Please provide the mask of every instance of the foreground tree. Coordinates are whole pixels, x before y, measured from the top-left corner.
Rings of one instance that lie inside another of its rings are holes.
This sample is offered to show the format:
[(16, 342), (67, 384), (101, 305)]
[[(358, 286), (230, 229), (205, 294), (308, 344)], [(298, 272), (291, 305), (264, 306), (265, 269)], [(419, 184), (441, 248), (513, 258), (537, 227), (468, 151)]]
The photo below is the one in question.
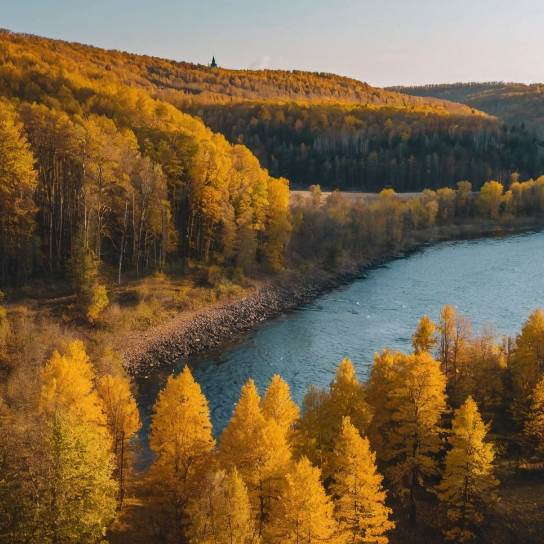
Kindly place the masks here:
[(332, 543), (339, 542), (336, 529), (336, 525), (333, 515), (333, 505), (327, 496), (320, 480), (320, 470), (312, 466), (309, 460), (304, 457), (296, 463), (293, 469), (287, 476), (287, 486), (275, 511), (271, 531), (272, 537), (271, 541), (275, 544), (310, 544), (315, 542)]
[(164, 390), (159, 393), (154, 409), (150, 433), (150, 448), (158, 455), (151, 468), (149, 482), (155, 508), (155, 514), (162, 536), (173, 533), (173, 539), (184, 543), (186, 526), (184, 525), (187, 503), (191, 497), (198, 493), (198, 484), (202, 476), (203, 462), (215, 447), (209, 415), (208, 403), (199, 386), (194, 380), (189, 368), (185, 366), (182, 372), (175, 378), (170, 375)]
[(286, 433), (290, 432), (300, 416), (300, 409), (291, 398), (289, 386), (279, 375), (274, 375), (262, 401), (261, 406), (263, 414), (267, 419), (273, 419)]
[(40, 410), (46, 422), (45, 439), (47, 444), (44, 451), (47, 470), (40, 474), (38, 486), (43, 490), (39, 510), (41, 542), (62, 543), (93, 543), (101, 540), (115, 513), (117, 487), (113, 476), (114, 460), (110, 450), (110, 438), (105, 427), (101, 401), (94, 387), (94, 371), (80, 341), (74, 341), (68, 345), (63, 355), (55, 352), (43, 371), (43, 385), (41, 395)]
[(386, 413), (390, 414), (390, 421), (382, 430), (384, 438), (383, 449), (383, 456), (388, 462), (387, 476), (402, 496), (407, 496), (410, 520), (414, 525), (417, 520), (417, 498), (419, 489), (428, 489), (427, 478), (437, 474), (437, 461), (435, 456), (442, 447), (440, 437), (442, 415), (446, 408), (445, 386), (446, 380), (437, 363), (426, 351), (416, 355), (399, 355), (395, 358), (396, 366), (393, 379), (394, 385), (389, 391), (388, 398), (383, 400), (383, 407)]
[(260, 398), (254, 383), (251, 379), (242, 387), (241, 396), (231, 419), (222, 434), (219, 449), (220, 463), (229, 470), (237, 469), (249, 491), (251, 503), (255, 514), (257, 531), (260, 536), (269, 516), (271, 506), (278, 498), (284, 485), (290, 454), (285, 431), (273, 419), (266, 420), (260, 406)]
[(210, 473), (203, 484), (200, 494), (192, 502), (189, 509), (192, 526), (190, 532), (191, 542), (202, 544), (249, 544), (254, 542), (255, 528), (247, 489), (236, 470), (229, 472), (221, 470), (214, 473)]
[(331, 491), (334, 498), (335, 514), (340, 524), (340, 530), (346, 542), (356, 544), (363, 543), (386, 544), (388, 539), (385, 533), (389, 530), (394, 528), (395, 524), (389, 520), (392, 510), (385, 505), (386, 494), (382, 487), (382, 476), (376, 471), (375, 456), (371, 451), (368, 439), (362, 437), (357, 430), (351, 423), (349, 417), (345, 417), (342, 422), (342, 428), (341, 433), (336, 442), (334, 453), (333, 471), (334, 482), (331, 487)]
[(540, 455), (544, 455), (544, 376), (537, 384), (531, 396), (531, 406), (525, 423), (524, 432), (536, 452)]
[(542, 310), (535, 310), (523, 325), (521, 332), (516, 338), (515, 350), (511, 362), (511, 371), (513, 380), (514, 394), (513, 410), (518, 420), (522, 420), (526, 413), (529, 404), (529, 400), (534, 388), (544, 372), (544, 314)]
[(445, 533), (447, 538), (460, 542), (467, 542), (476, 539), (475, 529), (483, 520), (485, 511), (496, 499), (496, 488), (499, 483), (493, 473), (493, 446), (485, 441), (489, 426), (483, 423), (476, 404), (470, 396), (466, 401), (455, 413), (450, 441), (452, 448), (446, 455), (446, 469), (443, 480), (438, 488), (438, 495), (446, 509), (450, 527)]
[(126, 487), (127, 474), (130, 468), (131, 444), (137, 431), (142, 427), (136, 402), (130, 390), (130, 384), (127, 379), (122, 376), (107, 375), (99, 380), (97, 390), (103, 404), (107, 419), (107, 424), (112, 443), (112, 450), (116, 463), (116, 477), (119, 487), (118, 500), (122, 508)]

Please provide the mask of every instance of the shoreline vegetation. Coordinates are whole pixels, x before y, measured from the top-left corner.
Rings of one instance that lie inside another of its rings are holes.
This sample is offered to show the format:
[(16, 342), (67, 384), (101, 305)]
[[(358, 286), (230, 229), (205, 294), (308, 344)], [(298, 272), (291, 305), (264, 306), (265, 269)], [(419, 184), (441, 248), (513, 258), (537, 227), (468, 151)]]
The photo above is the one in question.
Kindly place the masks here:
[(525, 218), (514, 222), (482, 222), (450, 227), (435, 228), (417, 233), (417, 239), (412, 239), (394, 251), (369, 260), (346, 264), (332, 274), (316, 267), (304, 273), (294, 270), (287, 271), (280, 279), (273, 279), (258, 287), (251, 288), (231, 301), (202, 308), (192, 312), (181, 312), (163, 323), (149, 329), (143, 334), (131, 340), (129, 348), (123, 353), (123, 366), (130, 375), (144, 375), (169, 366), (178, 360), (195, 354), (217, 349), (222, 344), (258, 325), (316, 299), (328, 292), (364, 276), (365, 270), (394, 258), (438, 242), (472, 239), (481, 237), (514, 234), (544, 228), (544, 219), (531, 219)]

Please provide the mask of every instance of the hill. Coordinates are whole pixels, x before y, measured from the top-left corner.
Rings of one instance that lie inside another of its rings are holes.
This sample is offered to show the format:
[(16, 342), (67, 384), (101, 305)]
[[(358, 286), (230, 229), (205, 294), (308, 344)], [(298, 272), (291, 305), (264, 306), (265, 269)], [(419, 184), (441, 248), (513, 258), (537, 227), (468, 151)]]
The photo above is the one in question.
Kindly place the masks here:
[(499, 118), (509, 125), (516, 125), (534, 132), (540, 140), (544, 137), (544, 86), (540, 84), (534, 84), (528, 85), (520, 83), (488, 82), (486, 83), (462, 83), (408, 87), (397, 86), (389, 88), (390, 91), (400, 92), (410, 96), (415, 95), (424, 97), (455, 101), (463, 103), (473, 108), (477, 108)]
[[(452, 186), (462, 179), (470, 179), (476, 188), (492, 178), (506, 182), (513, 171), (523, 179), (537, 176), (543, 169), (539, 148), (531, 134), (518, 127), (504, 129), (503, 123), (476, 109), (447, 100), (413, 96), (371, 87), (365, 83), (330, 74), (265, 70), (255, 71), (228, 70), (122, 52), (5, 31), (0, 34), (0, 94), (9, 99), (40, 102), (73, 115), (86, 115), (90, 112), (107, 116), (132, 127), (138, 106), (122, 100), (120, 96), (140, 92), (161, 104), (169, 103), (182, 111), (201, 118), (207, 126), (224, 135), (231, 144), (244, 144), (257, 156), (261, 165), (276, 177), (286, 177), (298, 188), (318, 183), (329, 189), (378, 190), (386, 186), (405, 191)], [(119, 97), (103, 96), (108, 84), (121, 90)], [(139, 131), (138, 136), (141, 148), (149, 134)]]

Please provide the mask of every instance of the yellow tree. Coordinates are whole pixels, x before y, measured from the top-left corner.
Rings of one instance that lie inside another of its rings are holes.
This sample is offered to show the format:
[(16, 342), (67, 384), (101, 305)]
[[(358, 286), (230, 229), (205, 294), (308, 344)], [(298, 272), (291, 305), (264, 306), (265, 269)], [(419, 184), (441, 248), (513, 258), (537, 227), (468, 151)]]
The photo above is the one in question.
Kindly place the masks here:
[(274, 375), (268, 388), (266, 391), (261, 404), (261, 408), (264, 416), (268, 419), (273, 419), (286, 433), (290, 432), (300, 416), (300, 409), (290, 396), (290, 392), (289, 385), (278, 375)]
[(476, 538), (474, 528), (482, 522), (484, 512), (496, 499), (496, 488), (499, 483), (493, 473), (493, 446), (485, 441), (489, 426), (483, 423), (476, 404), (470, 396), (463, 405), (455, 411), (452, 427), (452, 433), (449, 441), (452, 448), (446, 455), (446, 468), (443, 480), (438, 487), (438, 496), (447, 510), (447, 516), (451, 526), (446, 532), (446, 538), (460, 542), (467, 542)]
[(387, 399), (382, 400), (387, 412), (391, 411), (391, 422), (382, 431), (384, 436), (383, 455), (390, 463), (386, 473), (391, 481), (403, 496), (407, 495), (410, 513), (410, 522), (415, 525), (417, 518), (417, 504), (418, 490), (427, 488), (424, 478), (437, 474), (437, 462), (434, 455), (441, 449), (440, 432), (441, 417), (446, 408), (445, 386), (446, 380), (437, 363), (426, 351), (416, 355), (400, 356), (396, 358), (397, 365), (394, 378), (395, 386), (391, 388)]
[(116, 462), (116, 475), (119, 485), (119, 503), (122, 507), (126, 486), (126, 474), (130, 466), (131, 443), (141, 426), (139, 414), (135, 400), (131, 392), (128, 380), (122, 376), (108, 374), (101, 378), (98, 383), (97, 390), (103, 404), (107, 419), (107, 425), (112, 441), (112, 449)]
[(273, 420), (266, 420), (260, 406), (260, 398), (254, 383), (251, 379), (242, 387), (240, 399), (227, 426), (221, 436), (219, 451), (221, 465), (229, 470), (237, 469), (248, 488), (252, 504), (257, 520), (257, 529), (260, 535), (269, 515), (271, 504), (280, 494), (290, 458), (290, 454), (285, 431)]
[(330, 448), (336, 436), (340, 431), (343, 417), (349, 416), (352, 423), (361, 433), (365, 431), (371, 419), (370, 409), (365, 399), (365, 392), (363, 387), (357, 378), (353, 364), (349, 359), (344, 358), (336, 370), (334, 382), (331, 382), (329, 395), (326, 401), (327, 425), (329, 432), (328, 440)]
[(379, 460), (384, 461), (387, 457), (386, 444), (388, 439), (386, 434), (393, 425), (393, 419), (394, 407), (390, 399), (397, 385), (397, 378), (398, 360), (405, 356), (397, 351), (393, 353), (388, 349), (384, 349), (381, 354), (376, 353), (365, 388), (367, 401), (372, 409), (373, 417), (367, 431), (372, 448), (376, 453)]
[(208, 403), (199, 386), (195, 381), (188, 367), (186, 366), (177, 377), (169, 377), (165, 388), (159, 394), (154, 409), (150, 431), (150, 447), (156, 454), (156, 458), (150, 470), (150, 481), (159, 512), (168, 514), (173, 522), (174, 533), (181, 543), (184, 539), (184, 517), (187, 503), (192, 494), (197, 493), (197, 482), (200, 477), (199, 470), (203, 466), (203, 462), (215, 447), (209, 415)]
[(44, 491), (39, 514), (42, 534), (40, 542), (90, 543), (101, 540), (108, 524), (113, 518), (116, 506), (116, 483), (112, 476), (114, 461), (110, 449), (110, 439), (105, 429), (105, 418), (101, 401), (94, 387), (95, 372), (80, 341), (74, 341), (67, 346), (63, 356), (56, 351), (43, 370), (43, 383), (40, 401), (40, 410), (46, 422), (46, 468), (40, 476), (43, 481), (39, 484)]
[(200, 493), (190, 504), (189, 509), (191, 524), (190, 536), (192, 542), (200, 544), (249, 544), (253, 542), (255, 533), (254, 522), (246, 486), (235, 468), (231, 473), (223, 470), (208, 474)]
[(524, 432), (534, 448), (540, 455), (544, 454), (544, 377), (542, 377), (537, 384), (532, 393), (530, 409), (525, 423)]
[(498, 220), (500, 217), (500, 205), (502, 201), (503, 190), (503, 186), (501, 183), (494, 181), (488, 181), (481, 187), (480, 196), (478, 200), (478, 207), (481, 215), (486, 218), (493, 220)]
[(306, 457), (302, 457), (287, 476), (287, 486), (275, 510), (272, 525), (270, 532), (272, 536), (271, 541), (275, 544), (310, 544), (315, 542), (332, 543), (338, 543), (337, 526), (333, 516), (333, 505), (328, 497), (320, 481), (321, 473), (319, 469), (312, 466), (310, 462)]
[(314, 385), (310, 385), (303, 399), (303, 415), (299, 421), (295, 431), (294, 442), (294, 446), (298, 456), (305, 456), (309, 458), (311, 462), (321, 468), (325, 462), (326, 447), (325, 444), (327, 424), (325, 407), (328, 397), (328, 393), (323, 389), (318, 388)]
[(92, 422), (105, 429), (106, 419), (102, 402), (95, 387), (96, 372), (91, 364), (81, 341), (77, 340), (67, 345), (62, 355), (56, 350), (44, 369), (42, 374), (43, 382), (40, 401), (40, 409), (48, 418), (53, 419), (59, 412), (69, 412), (80, 419)]
[(436, 346), (437, 342), (435, 335), (436, 328), (434, 323), (430, 320), (428, 316), (424, 315), (422, 319), (420, 320), (417, 331), (412, 336), (412, 345), (415, 353), (417, 354), (424, 351), (429, 352)]
[(511, 372), (513, 377), (514, 397), (513, 411), (518, 419), (522, 418), (528, 406), (528, 401), (533, 390), (544, 371), (544, 313), (540, 309), (534, 311), (523, 325), (521, 332), (516, 338), (515, 350), (511, 362)]
[(388, 539), (385, 533), (396, 525), (389, 520), (392, 510), (385, 506), (386, 494), (382, 487), (382, 477), (377, 471), (375, 461), (375, 454), (371, 452), (368, 439), (362, 437), (355, 427), (351, 423), (349, 417), (345, 417), (342, 422), (342, 430), (335, 443), (333, 463), (333, 474), (334, 482), (331, 487), (332, 494), (334, 498), (335, 513), (340, 525), (340, 529), (346, 541), (354, 544), (363, 543), (386, 544)]
[(34, 158), (24, 133), (22, 124), (18, 120), (13, 106), (3, 97), (0, 101), (0, 277), (3, 283), (8, 282), (8, 263), (20, 260), (21, 267), (16, 265), (15, 269), (21, 269), (28, 273), (21, 251), (29, 241), (34, 225), (34, 214), (36, 210), (32, 196), (37, 183), (37, 176), (34, 167)]

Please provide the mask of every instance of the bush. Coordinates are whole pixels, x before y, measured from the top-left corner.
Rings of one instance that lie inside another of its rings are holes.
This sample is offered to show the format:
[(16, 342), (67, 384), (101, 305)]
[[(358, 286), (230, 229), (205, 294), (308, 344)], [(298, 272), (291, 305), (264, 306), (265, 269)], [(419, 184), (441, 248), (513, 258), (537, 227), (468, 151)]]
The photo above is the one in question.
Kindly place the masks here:
[(91, 294), (91, 298), (87, 314), (87, 317), (90, 323), (94, 323), (97, 318), (101, 315), (103, 311), (108, 305), (109, 301), (106, 289), (104, 285), (98, 285)]
[(133, 321), (133, 326), (138, 330), (146, 330), (161, 323), (166, 319), (168, 315), (159, 300), (155, 297), (148, 298), (150, 299), (140, 301), (140, 302), (135, 310)]

